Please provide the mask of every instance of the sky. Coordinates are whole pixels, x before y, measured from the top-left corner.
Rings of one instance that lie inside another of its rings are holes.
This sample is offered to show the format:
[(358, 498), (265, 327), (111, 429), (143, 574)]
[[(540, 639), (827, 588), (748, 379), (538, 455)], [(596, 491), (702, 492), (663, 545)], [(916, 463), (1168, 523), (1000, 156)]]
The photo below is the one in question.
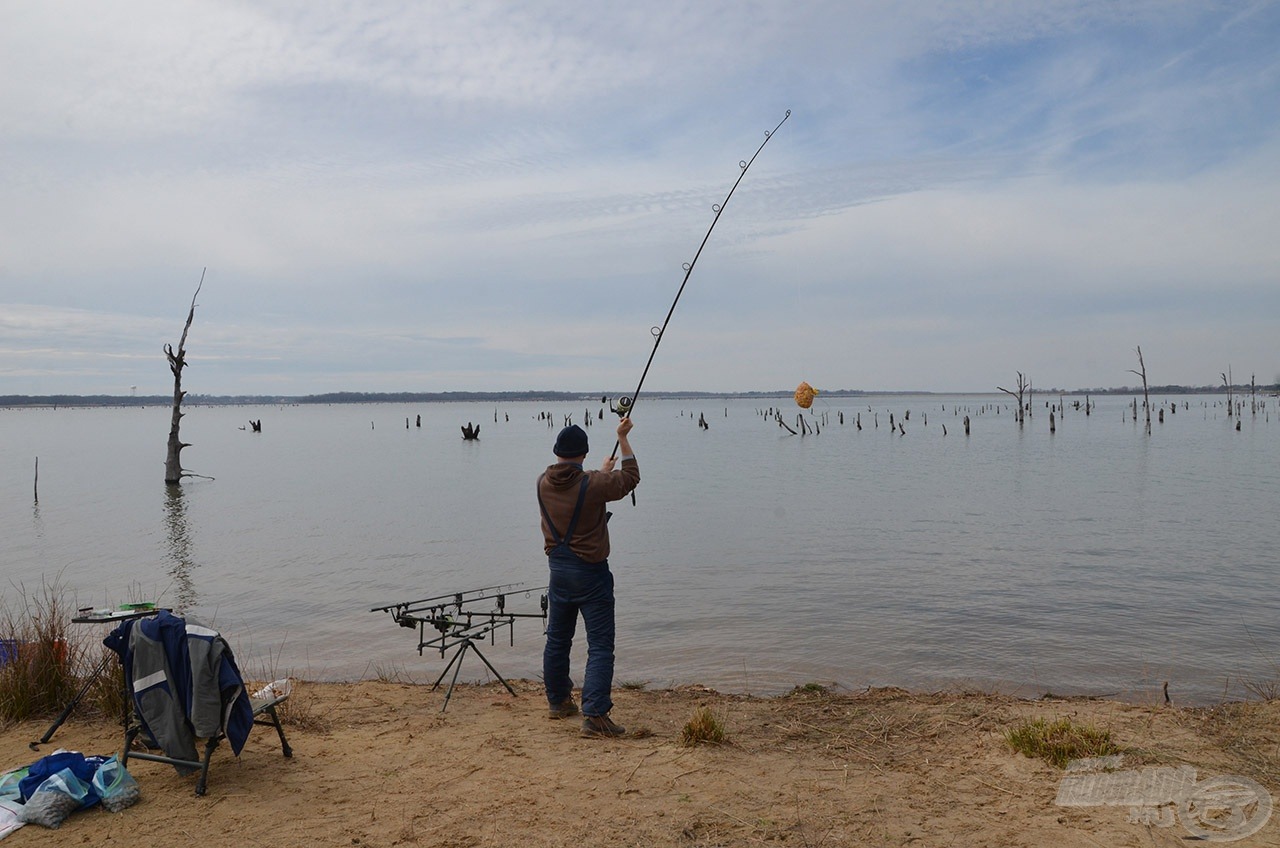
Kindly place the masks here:
[(174, 388), (163, 345), (177, 345), (194, 300), (182, 387), (194, 394), (306, 395), (329, 392), (562, 391), (628, 393), (653, 355), (644, 391), (772, 391), (806, 381), (821, 389), (993, 392), (1024, 375), (1037, 389), (1138, 386), (1139, 347), (1152, 385), (1280, 381), (1280, 0), (847, 0), (424, 2), (381, 0), (0, 0), (0, 394), (167, 394)]

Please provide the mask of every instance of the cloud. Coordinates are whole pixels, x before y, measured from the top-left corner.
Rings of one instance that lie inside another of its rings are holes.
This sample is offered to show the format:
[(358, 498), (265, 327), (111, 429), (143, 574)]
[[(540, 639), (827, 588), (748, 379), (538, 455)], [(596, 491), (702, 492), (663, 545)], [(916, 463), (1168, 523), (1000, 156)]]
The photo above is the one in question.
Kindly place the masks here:
[[(591, 387), (630, 382), (723, 195), (771, 126), (794, 111), (740, 187), (704, 251), (653, 378), (669, 388), (772, 388), (807, 346), (854, 365), (832, 376), (853, 386), (985, 387), (1002, 338), (1063, 373), (1063, 384), (1096, 384), (1091, 364), (1062, 361), (1082, 337), (1126, 355), (1148, 327), (1195, 343), (1180, 374), (1232, 347), (1242, 361), (1271, 355), (1254, 317), (1275, 310), (1274, 203), (1280, 158), (1280, 65), (1273, 56), (1280, 17), (1276, 4), (1049, 2), (582, 4), (469, 2), (135, 3), (27, 3), (8, 11), (0, 42), (0, 344), (27, 373), (92, 392), (92, 381), (58, 363), (147, 354), (176, 334), (202, 270), (209, 268), (196, 319), (213, 393), (363, 380), (396, 391), (404, 380), (450, 388)], [(148, 379), (108, 368), (99, 383)]]

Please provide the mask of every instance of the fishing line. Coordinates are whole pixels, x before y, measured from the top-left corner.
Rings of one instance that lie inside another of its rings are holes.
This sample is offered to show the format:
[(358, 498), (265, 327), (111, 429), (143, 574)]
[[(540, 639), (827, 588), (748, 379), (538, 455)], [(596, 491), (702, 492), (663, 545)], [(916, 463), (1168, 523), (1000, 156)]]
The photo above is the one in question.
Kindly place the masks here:
[[(622, 418), (629, 417), (635, 403), (638, 399), (645, 380), (668, 325), (700, 255), (725, 208), (753, 162), (774, 134), (791, 115), (791, 111), (787, 110), (783, 118), (772, 131), (766, 131), (764, 140), (749, 160), (739, 160), (740, 173), (723, 201), (719, 204), (713, 205), (714, 217), (692, 260), (683, 265), (684, 277), (662, 325), (653, 327), (650, 332), (654, 337), (654, 344), (636, 387), (631, 395), (619, 398), (616, 405), (610, 408)], [(611, 457), (616, 457), (619, 445), (616, 441)]]

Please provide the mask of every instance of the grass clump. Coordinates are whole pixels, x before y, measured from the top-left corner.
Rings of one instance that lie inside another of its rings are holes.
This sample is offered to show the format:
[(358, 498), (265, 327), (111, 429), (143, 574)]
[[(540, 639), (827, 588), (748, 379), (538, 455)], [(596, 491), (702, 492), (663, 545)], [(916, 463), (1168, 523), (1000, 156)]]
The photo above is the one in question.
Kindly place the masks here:
[(713, 712), (709, 707), (703, 706), (698, 708), (682, 729), (681, 736), (683, 746), (691, 747), (701, 744), (722, 744), (726, 738), (726, 731), (723, 723)]
[(1280, 679), (1268, 680), (1247, 681), (1243, 684), (1246, 690), (1256, 697), (1264, 701), (1271, 701), (1280, 699)]
[(42, 582), (41, 592), (29, 597), (23, 590), (21, 604), (17, 609), (5, 608), (0, 614), (0, 722), (8, 723), (57, 714), (73, 698), (79, 688), (78, 671), (83, 662), (83, 652), (68, 635), (72, 609), (57, 586)]
[(379, 662), (372, 665), (374, 679), (379, 683), (390, 684), (412, 684), (417, 683), (406, 668), (396, 664), (384, 665)]
[(1059, 768), (1066, 768), (1069, 762), (1076, 759), (1105, 756), (1121, 753), (1120, 747), (1113, 742), (1110, 731), (1089, 726), (1075, 724), (1068, 716), (1050, 721), (1040, 718), (1025, 721), (1005, 733), (1006, 740), (1013, 749), (1029, 757), (1038, 758)]

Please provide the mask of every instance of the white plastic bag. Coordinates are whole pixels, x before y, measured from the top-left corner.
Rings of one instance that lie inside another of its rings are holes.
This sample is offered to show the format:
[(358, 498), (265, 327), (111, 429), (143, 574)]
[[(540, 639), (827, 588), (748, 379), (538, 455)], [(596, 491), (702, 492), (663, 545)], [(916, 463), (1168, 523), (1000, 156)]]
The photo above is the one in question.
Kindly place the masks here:
[(0, 840), (25, 824), (18, 816), (23, 806), (20, 801), (9, 799), (0, 799)]
[(266, 685), (251, 695), (251, 698), (259, 700), (273, 700), (285, 697), (291, 694), (293, 686), (292, 678), (283, 678), (274, 681)]

